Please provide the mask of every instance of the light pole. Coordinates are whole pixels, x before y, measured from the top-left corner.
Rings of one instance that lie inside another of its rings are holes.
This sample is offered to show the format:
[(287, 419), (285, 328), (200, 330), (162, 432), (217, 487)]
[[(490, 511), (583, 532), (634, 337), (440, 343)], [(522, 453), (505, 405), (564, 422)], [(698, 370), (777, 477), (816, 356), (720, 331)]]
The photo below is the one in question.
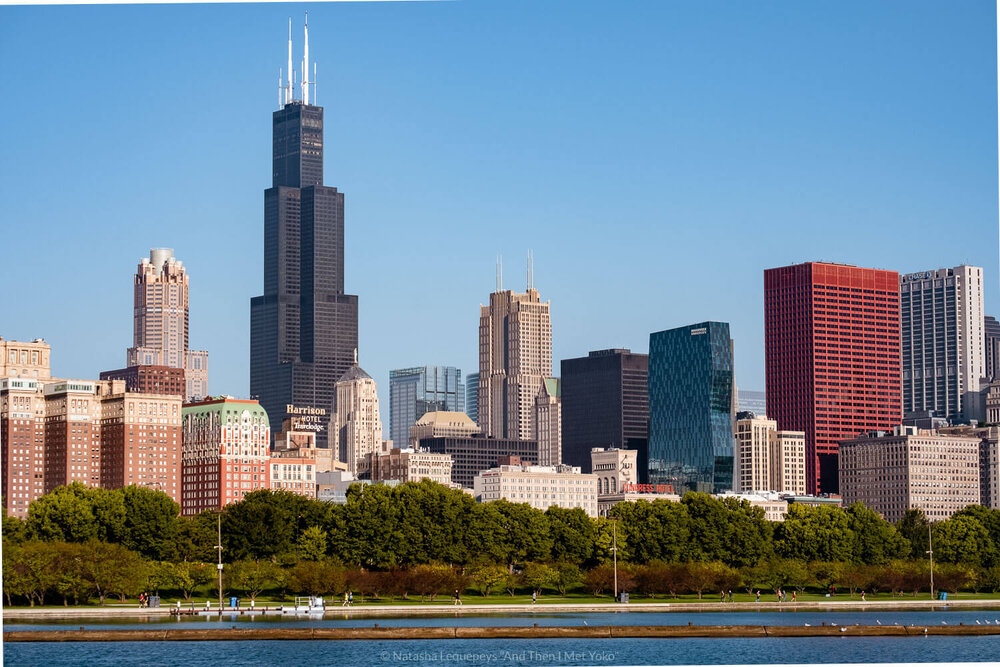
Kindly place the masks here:
[(222, 578), (223, 566), (221, 556), (222, 552), (221, 537), (221, 510), (217, 516), (217, 527), (218, 543), (215, 548), (218, 550), (218, 562), (217, 566), (218, 576), (218, 591), (219, 611), (220, 617), (223, 611)]
[(612, 549), (613, 555), (614, 587), (614, 597), (617, 602), (618, 599), (618, 588), (617, 565), (617, 551), (616, 528), (616, 524), (617, 522), (616, 517), (612, 517), (613, 527), (613, 544)]
[(933, 557), (932, 536), (930, 523), (928, 523), (928, 530), (929, 550), (926, 552), (929, 554), (930, 564), (930, 596), (933, 601), (934, 598), (934, 590), (933, 567)]

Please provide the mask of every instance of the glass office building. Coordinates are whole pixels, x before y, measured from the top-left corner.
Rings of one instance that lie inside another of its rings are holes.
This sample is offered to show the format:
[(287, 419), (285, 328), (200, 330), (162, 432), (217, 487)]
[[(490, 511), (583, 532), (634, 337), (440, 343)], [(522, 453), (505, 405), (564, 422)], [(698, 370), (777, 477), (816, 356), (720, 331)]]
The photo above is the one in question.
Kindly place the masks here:
[(478, 396), (479, 372), (466, 375), (466, 407), (465, 411), (472, 421), (478, 423)]
[(689, 490), (710, 493), (719, 493), (733, 488), (733, 423), (734, 413), (733, 346), (728, 322), (706, 322), (650, 334), (648, 382), (650, 415), (648, 474), (650, 483), (674, 485), (677, 494)]
[(406, 447), (409, 441), (409, 430), (418, 419), (428, 412), (443, 411), (464, 412), (466, 407), (465, 386), (461, 370), (457, 367), (445, 366), (424, 366), (390, 371), (390, 435), (395, 447)]

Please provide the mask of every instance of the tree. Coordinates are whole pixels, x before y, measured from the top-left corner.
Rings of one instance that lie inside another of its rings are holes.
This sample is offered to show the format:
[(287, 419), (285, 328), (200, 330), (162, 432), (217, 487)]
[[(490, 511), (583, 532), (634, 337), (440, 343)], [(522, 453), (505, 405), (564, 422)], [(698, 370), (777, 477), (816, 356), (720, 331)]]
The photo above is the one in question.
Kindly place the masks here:
[(687, 587), (698, 595), (698, 600), (702, 599), (704, 592), (708, 590), (728, 590), (733, 587), (739, 587), (738, 573), (719, 561), (714, 562), (695, 562), (687, 564)]
[(845, 562), (851, 560), (852, 554), (853, 535), (849, 528), (848, 516), (841, 508), (826, 506), (812, 507), (793, 502), (789, 507), (784, 521), (775, 527), (774, 546), (776, 555), (782, 558), (789, 558), (804, 561), (819, 560)]
[(223, 547), (231, 560), (255, 559), (266, 559), (293, 550), (297, 531), (299, 502), (300, 496), (287, 491), (258, 490), (247, 494), (242, 501), (227, 506), (222, 516)]
[(17, 517), (9, 516), (4, 506), (2, 509), (2, 536), (4, 545), (11, 544), (19, 544), (25, 541), (28, 536), (27, 526), (25, 521)]
[(910, 546), (909, 554), (913, 557), (922, 557), (928, 551), (929, 523), (923, 511), (917, 507), (906, 511), (901, 519), (896, 525), (897, 531), (903, 539), (909, 542)]
[(548, 565), (541, 563), (526, 563), (522, 573), (522, 580), (536, 595), (541, 595), (544, 588), (557, 586), (559, 581), (559, 572), (554, 568)]
[(976, 566), (980, 565), (984, 554), (989, 554), (993, 547), (987, 530), (977, 518), (968, 514), (956, 515), (951, 518), (933, 525), (933, 543), (935, 560), (944, 563), (958, 563)]
[(19, 545), (4, 545), (3, 556), (3, 584), (10, 604), (12, 594), (26, 598), (31, 606), (44, 603), (46, 592), (54, 586), (57, 580), (56, 573), (53, 564), (55, 554), (51, 544), (38, 541), (30, 541)]
[(494, 588), (501, 585), (509, 573), (506, 567), (484, 562), (473, 567), (470, 572), (472, 581), (476, 587), (483, 596), (488, 596)]
[(228, 569), (230, 586), (241, 591), (252, 600), (256, 599), (264, 589), (274, 585), (278, 566), (269, 561), (251, 560), (243, 560), (231, 564)]
[(114, 491), (121, 495), (124, 512), (124, 522), (122, 532), (121, 545), (148, 558), (162, 560), (170, 555), (177, 533), (177, 519), (180, 508), (166, 493), (145, 487), (130, 485)]
[(297, 551), (302, 559), (316, 561), (322, 559), (326, 553), (327, 545), (327, 533), (317, 526), (311, 526), (304, 531), (300, 536), (297, 543)]
[(195, 589), (214, 580), (216, 576), (216, 569), (214, 565), (184, 561), (173, 564), (173, 583), (181, 592), (186, 601), (190, 601)]
[(454, 570), (446, 565), (421, 564), (409, 569), (410, 584), (414, 592), (418, 593), (422, 599), (426, 597), (433, 601), (438, 594), (446, 594), (461, 585)]
[(547, 560), (551, 554), (552, 541), (544, 513), (525, 503), (514, 503), (504, 500), (499, 500), (488, 503), (496, 512), (499, 531), (493, 536), (499, 546), (505, 562), (511, 567), (520, 562), (534, 560)]
[(767, 581), (773, 591), (791, 588), (801, 592), (808, 586), (815, 583), (811, 573), (805, 562), (792, 559), (775, 559), (767, 563), (768, 569)]
[(604, 563), (589, 570), (584, 576), (584, 583), (593, 595), (598, 596), (602, 595), (604, 591), (613, 590), (614, 584), (614, 570), (612, 565)]
[(82, 577), (90, 584), (97, 595), (102, 607), (107, 596), (114, 595), (124, 596), (140, 592), (144, 581), (144, 563), (138, 555), (118, 545), (93, 541), (85, 543), (85, 559)]
[(98, 538), (98, 528), (89, 499), (89, 489), (79, 482), (74, 482), (68, 486), (59, 487), (33, 501), (29, 506), (27, 524), (28, 533), (36, 539), (47, 541), (83, 542)]
[(300, 560), (289, 572), (289, 586), (294, 592), (317, 596), (327, 594), (342, 595), (346, 589), (346, 576), (344, 568), (327, 560), (319, 561)]
[(552, 539), (551, 555), (554, 560), (580, 564), (585, 562), (592, 554), (595, 533), (594, 523), (582, 508), (569, 509), (553, 506), (544, 512), (549, 525), (549, 533)]
[(79, 604), (80, 600), (87, 601), (92, 590), (91, 586), (85, 576), (85, 560), (91, 556), (86, 545), (61, 542), (48, 543), (51, 554), (50, 566), (52, 570), (54, 591), (62, 597), (64, 605), (68, 605), (69, 598), (73, 599), (75, 604)]
[(877, 513), (856, 501), (846, 509), (849, 533), (851, 537), (851, 553), (853, 562), (874, 565), (884, 564), (893, 559), (905, 557), (910, 551), (910, 541), (900, 535), (896, 528)]
[(125, 506), (123, 492), (119, 489), (113, 490), (97, 487), (87, 487), (84, 497), (89, 504), (96, 523), (96, 539), (103, 542), (121, 543), (125, 534), (125, 529), (127, 518), (127, 510)]
[(568, 562), (560, 562), (555, 565), (557, 573), (557, 581), (556, 585), (560, 595), (566, 597), (568, 589), (582, 583), (582, 574), (580, 568), (576, 563)]
[(984, 527), (989, 539), (984, 546), (979, 559), (981, 564), (986, 567), (1000, 565), (1000, 510), (987, 508), (980, 505), (970, 505), (955, 514), (952, 518), (959, 517), (968, 517), (975, 520)]
[(177, 528), (169, 559), (175, 561), (207, 562), (217, 560), (217, 530), (218, 512), (204, 511), (194, 516), (188, 517), (178, 517), (176, 524)]

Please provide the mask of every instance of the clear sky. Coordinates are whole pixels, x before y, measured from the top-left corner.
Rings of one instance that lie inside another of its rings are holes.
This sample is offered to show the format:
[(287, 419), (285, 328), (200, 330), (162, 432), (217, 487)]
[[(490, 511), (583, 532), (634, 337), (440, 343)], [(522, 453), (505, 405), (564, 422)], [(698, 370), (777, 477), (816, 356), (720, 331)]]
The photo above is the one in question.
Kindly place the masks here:
[(270, 185), (270, 117), (277, 104), (277, 69), (285, 64), (287, 17), (293, 16), (298, 64), (303, 10), (309, 9), (311, 58), (318, 61), (319, 104), (326, 107), (326, 183), (346, 192), (346, 290), (360, 296), (360, 363), (379, 383), (386, 423), (388, 370), (422, 364), (459, 365), (465, 373), (476, 371), (478, 308), (494, 287), (496, 254), (504, 257), (504, 287), (524, 289), (525, 255), (535, 252), (535, 285), (552, 304), (554, 362), (612, 346), (646, 352), (650, 332), (710, 319), (731, 322), (739, 387), (763, 389), (763, 269), (819, 259), (909, 272), (969, 263), (985, 268), (987, 312), (998, 315), (996, 18), (993, 1), (703, 1), (465, 0), (456, 2), (48, 7), (0, 7), (0, 48), (6, 102), (0, 108), (0, 335), (19, 340), (43, 337), (51, 343), (54, 374), (85, 379), (123, 365), (132, 334), (132, 273), (151, 246), (172, 246), (191, 274), (191, 346), (210, 351), (212, 393), (248, 394), (249, 298), (262, 292), (263, 190)]

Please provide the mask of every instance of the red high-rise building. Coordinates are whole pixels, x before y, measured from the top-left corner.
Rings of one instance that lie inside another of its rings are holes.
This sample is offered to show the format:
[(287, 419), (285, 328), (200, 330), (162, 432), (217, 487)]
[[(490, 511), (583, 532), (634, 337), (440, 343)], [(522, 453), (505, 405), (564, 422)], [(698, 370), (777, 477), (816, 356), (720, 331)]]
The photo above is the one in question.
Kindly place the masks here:
[(842, 265), (814, 262), (765, 270), (765, 347), (767, 412), (781, 430), (805, 431), (807, 488), (809, 493), (835, 493), (839, 492), (837, 454), (839, 441), (856, 437), (861, 432), (878, 429), (887, 430), (901, 422), (901, 392), (899, 282), (898, 272)]

